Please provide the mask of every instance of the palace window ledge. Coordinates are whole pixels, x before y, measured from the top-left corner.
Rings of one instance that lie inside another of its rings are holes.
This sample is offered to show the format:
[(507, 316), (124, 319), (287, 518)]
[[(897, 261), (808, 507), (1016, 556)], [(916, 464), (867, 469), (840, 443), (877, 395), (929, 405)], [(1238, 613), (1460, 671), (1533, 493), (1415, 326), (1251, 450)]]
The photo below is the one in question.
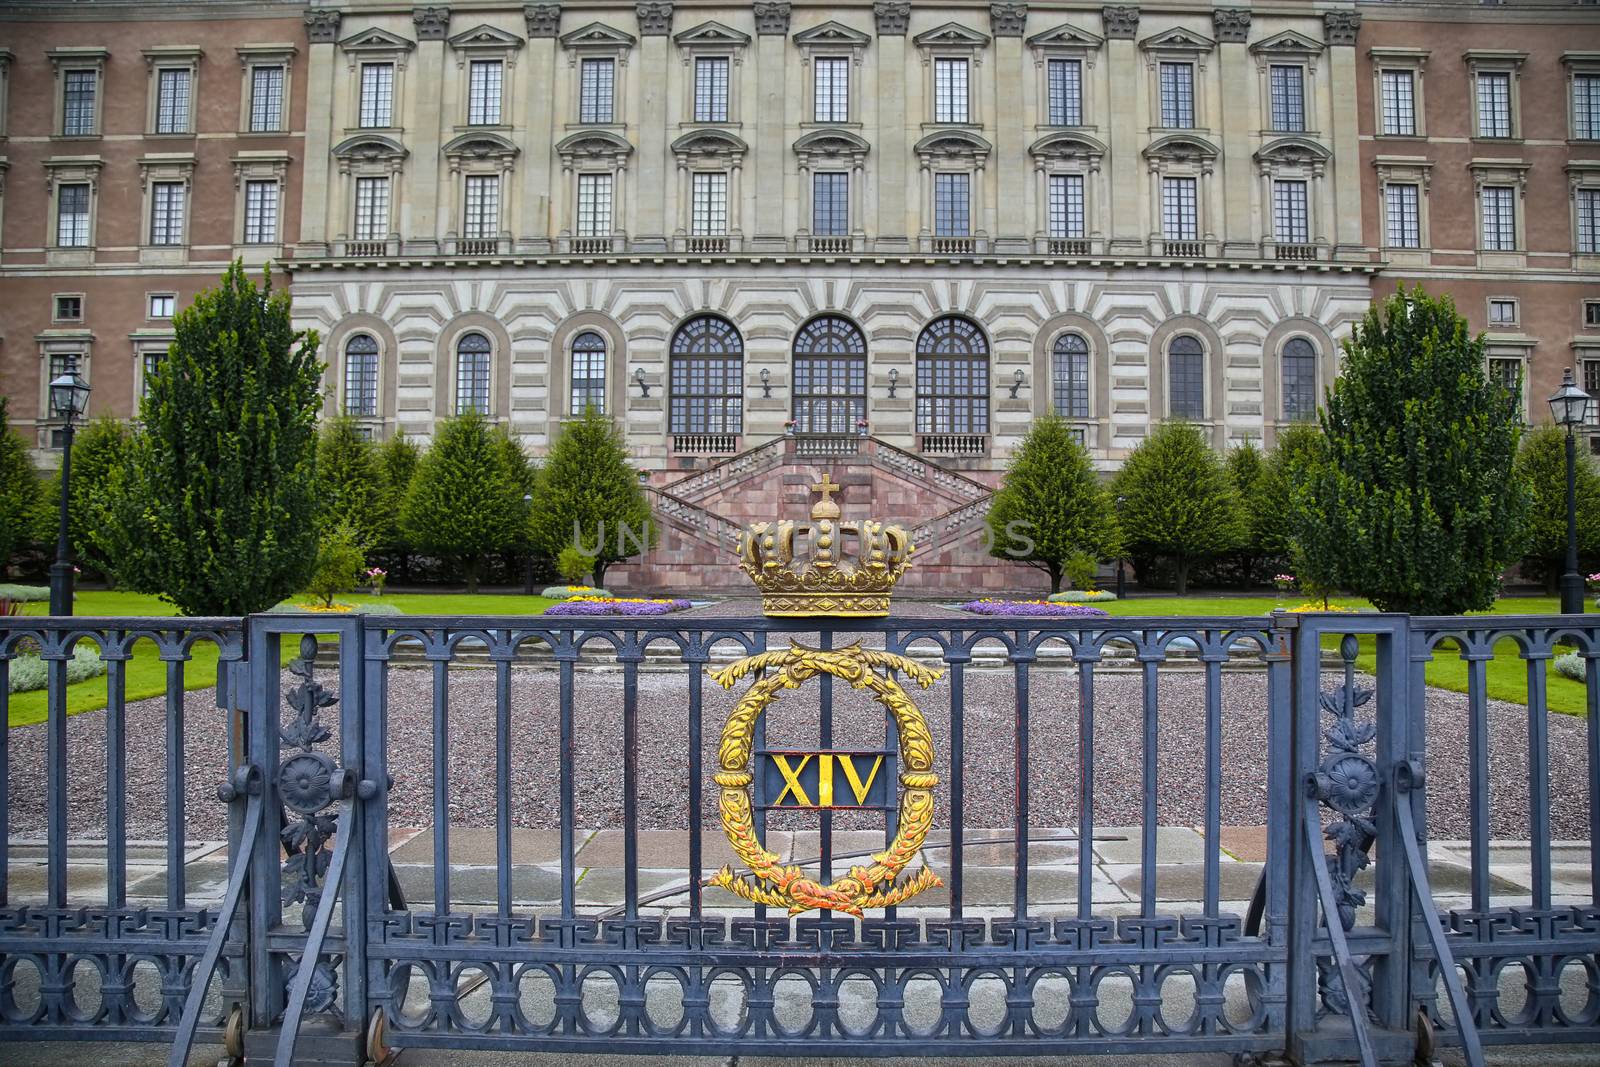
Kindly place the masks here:
[(463, 237), (453, 233), (446, 236), (442, 244), (442, 254), (449, 256), (482, 258), (487, 257), (501, 257), (510, 255), (513, 250), (513, 240), (508, 232), (503, 231), (495, 236), (479, 237)]

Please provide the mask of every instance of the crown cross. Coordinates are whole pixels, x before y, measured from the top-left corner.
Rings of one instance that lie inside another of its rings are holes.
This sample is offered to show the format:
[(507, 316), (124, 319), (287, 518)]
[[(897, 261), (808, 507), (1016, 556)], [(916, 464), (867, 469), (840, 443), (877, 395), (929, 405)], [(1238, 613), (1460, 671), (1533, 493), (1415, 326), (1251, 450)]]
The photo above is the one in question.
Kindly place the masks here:
[(811, 516), (814, 519), (826, 519), (837, 518), (840, 514), (840, 505), (831, 498), (833, 494), (842, 490), (842, 486), (832, 481), (830, 473), (825, 472), (820, 481), (810, 486), (812, 491), (821, 494), (821, 499), (813, 504)]

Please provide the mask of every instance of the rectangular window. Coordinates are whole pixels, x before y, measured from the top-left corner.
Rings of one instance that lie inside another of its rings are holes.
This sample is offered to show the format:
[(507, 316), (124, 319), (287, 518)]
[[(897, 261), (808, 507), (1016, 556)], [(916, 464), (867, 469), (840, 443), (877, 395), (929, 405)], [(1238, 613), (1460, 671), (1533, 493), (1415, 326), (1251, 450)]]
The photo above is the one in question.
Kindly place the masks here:
[(58, 211), (56, 245), (63, 248), (78, 247), (87, 247), (89, 243), (90, 186), (86, 183), (61, 184), (57, 189)]
[(498, 60), (483, 61), (477, 60), (470, 63), (469, 78), (468, 125), (498, 125), (501, 121), (503, 63)]
[(702, 433), (739, 433), (742, 425), (743, 375), (742, 360), (739, 356), (673, 356), (670, 365), (669, 432), (675, 434)]
[(1381, 73), (1382, 134), (1394, 136), (1416, 136), (1415, 99), (1412, 72), (1386, 70)]
[(53, 321), (62, 322), (78, 322), (83, 320), (83, 297), (79, 295), (58, 295), (54, 297)]
[(1084, 197), (1085, 185), (1083, 175), (1051, 175), (1048, 182), (1048, 237), (1062, 239), (1082, 238), (1085, 234), (1085, 204)]
[(937, 58), (934, 64), (935, 96), (935, 110), (934, 121), (940, 123), (968, 123), (969, 116), (968, 61), (964, 59)]
[(1082, 63), (1077, 60), (1051, 59), (1047, 66), (1048, 86), (1048, 110), (1049, 124), (1053, 126), (1082, 126)]
[(1161, 126), (1167, 128), (1194, 128), (1194, 69), (1192, 64), (1164, 62), (1159, 67)]
[(1508, 138), (1512, 136), (1510, 93), (1511, 79), (1509, 73), (1480, 73), (1477, 78), (1478, 128), (1477, 136), (1481, 138)]
[(1489, 251), (1510, 251), (1516, 248), (1514, 205), (1514, 188), (1502, 186), (1483, 186), (1480, 193), (1480, 205), (1482, 236), (1482, 249)]
[(988, 430), (989, 368), (988, 359), (937, 355), (917, 358), (916, 364), (916, 427), (919, 434), (987, 434)]
[(935, 235), (940, 236), (968, 236), (970, 231), (970, 176), (965, 173), (935, 173), (934, 178), (935, 206)]
[(1166, 240), (1193, 241), (1198, 239), (1197, 198), (1197, 181), (1192, 177), (1163, 178), (1162, 185), (1163, 235)]
[[(1584, 327), (1600, 327), (1600, 301), (1585, 301), (1584, 306)], [(1600, 360), (1595, 364), (1600, 367)]]
[(284, 67), (275, 65), (254, 67), (252, 73), (250, 123), (250, 132), (269, 132), (280, 131), (283, 127)]
[(842, 57), (819, 57), (813, 61), (815, 76), (814, 121), (822, 123), (842, 123), (848, 121), (848, 75), (850, 60)]
[(728, 175), (724, 172), (694, 173), (692, 187), (692, 234), (697, 235), (722, 235), (728, 232)]
[(1204, 380), (1205, 358), (1202, 351), (1172, 351), (1169, 355), (1169, 383), (1170, 395), (1169, 406), (1170, 414), (1176, 418), (1199, 421), (1206, 417), (1205, 404), (1205, 384)]
[(1517, 301), (1510, 299), (1489, 299), (1488, 304), (1488, 320), (1491, 325), (1515, 325), (1517, 321)]
[(1316, 418), (1316, 351), (1306, 343), (1298, 344), (1291, 343), (1285, 350), (1281, 360), (1283, 418), (1289, 422), (1311, 421)]
[(694, 122), (729, 122), (729, 59), (725, 57), (700, 57), (695, 60), (695, 89)]
[(362, 63), (359, 117), (359, 126), (363, 128), (386, 128), (392, 125), (393, 107), (394, 67), (393, 63)]
[(147, 351), (142, 353), (142, 370), (140, 388), (141, 399), (149, 395), (151, 381), (159, 369), (165, 358), (166, 353), (158, 351)]
[(1600, 139), (1600, 74), (1583, 74), (1572, 77), (1573, 135), (1575, 139), (1584, 140)]
[(1274, 181), (1273, 191), (1274, 201), (1274, 232), (1276, 240), (1281, 243), (1305, 244), (1309, 241), (1307, 197), (1307, 183), (1302, 180)]
[(614, 121), (615, 60), (608, 58), (589, 58), (582, 61), (580, 84), (580, 109), (579, 122), (586, 123), (607, 124)]
[(63, 73), (63, 134), (67, 136), (89, 136), (95, 134), (95, 100), (99, 72), (95, 70), (69, 70)]
[(1522, 360), (1515, 358), (1489, 358), (1488, 363), (1488, 377), (1517, 398), (1517, 406), (1520, 410), (1520, 400), (1522, 388)]
[(1297, 132), (1305, 130), (1305, 115), (1303, 81), (1304, 69), (1296, 65), (1273, 65), (1270, 69), (1270, 105), (1272, 129), (1281, 132)]
[(500, 177), (496, 175), (468, 175), (465, 182), (465, 213), (463, 229), (463, 236), (468, 239), (487, 239), (496, 237), (499, 229), (499, 203)]
[(163, 69), (158, 71), (158, 88), (155, 132), (163, 134), (189, 133), (190, 69)]
[(250, 180), (245, 183), (245, 213), (244, 244), (271, 244), (277, 242), (278, 202), (278, 182), (274, 180)]
[(1089, 381), (1089, 352), (1087, 346), (1074, 337), (1068, 345), (1057, 344), (1053, 357), (1052, 397), (1055, 414), (1069, 418), (1087, 418), (1090, 414)]
[(345, 415), (359, 417), (371, 417), (377, 415), (378, 353), (367, 349), (376, 349), (376, 344), (362, 345), (360, 351), (353, 345), (346, 351), (345, 396)]
[(489, 414), (490, 382), (490, 353), (486, 351), (463, 351), (458, 352), (456, 414), (460, 415), (472, 410), (484, 415)]
[(577, 234), (581, 237), (609, 236), (612, 231), (612, 188), (613, 176), (609, 174), (579, 174), (578, 179), (578, 205)]
[(171, 319), (175, 312), (175, 294), (169, 293), (155, 293), (149, 295), (148, 312), (148, 319)]
[(848, 174), (841, 172), (818, 172), (813, 174), (813, 210), (812, 233), (817, 236), (844, 236), (849, 232), (848, 209)]
[(158, 182), (151, 185), (151, 212), (150, 245), (177, 245), (183, 242), (186, 185), (180, 182)]
[(389, 179), (385, 177), (359, 177), (356, 182), (356, 200), (355, 239), (367, 241), (385, 239), (388, 231), (389, 199)]
[(1600, 254), (1600, 189), (1592, 188), (1581, 188), (1576, 191), (1576, 214), (1577, 218), (1576, 251), (1581, 254), (1591, 255)]
[(580, 336), (572, 351), (572, 376), (570, 394), (570, 412), (574, 415), (582, 415), (591, 407), (599, 414), (605, 414), (606, 354), (604, 346), (596, 334), (587, 333)]
[(1388, 184), (1385, 189), (1386, 243), (1389, 247), (1403, 248), (1420, 248), (1419, 189), (1416, 184)]

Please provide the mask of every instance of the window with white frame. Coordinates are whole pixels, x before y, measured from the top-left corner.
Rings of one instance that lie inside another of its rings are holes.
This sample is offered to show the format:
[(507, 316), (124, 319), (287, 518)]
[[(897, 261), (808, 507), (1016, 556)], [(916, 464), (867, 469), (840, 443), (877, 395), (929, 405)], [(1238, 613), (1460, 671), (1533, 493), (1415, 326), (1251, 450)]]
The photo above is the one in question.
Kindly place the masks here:
[(1523, 380), (1523, 362), (1520, 358), (1510, 357), (1492, 357), (1487, 360), (1488, 377), (1512, 395), (1515, 407), (1520, 411)]
[(99, 72), (94, 69), (77, 69), (63, 71), (63, 119), (62, 132), (64, 136), (92, 136), (95, 132), (96, 106)]
[(83, 306), (84, 298), (82, 294), (56, 294), (53, 299), (52, 322), (81, 322), (83, 318)]
[(1294, 337), (1285, 344), (1280, 358), (1280, 387), (1284, 420), (1292, 422), (1309, 421), (1316, 419), (1317, 395), (1317, 352), (1312, 343), (1304, 337)]
[(190, 108), (191, 72), (189, 68), (166, 69), (157, 70), (157, 94), (155, 132), (161, 134), (187, 133), (190, 129)]
[(1517, 324), (1518, 318), (1517, 300), (1509, 298), (1490, 298), (1487, 303), (1489, 324), (1496, 326), (1513, 326)]
[(1193, 241), (1198, 239), (1197, 188), (1197, 179), (1190, 177), (1164, 177), (1162, 181), (1162, 231), (1164, 239), (1179, 241)]
[(366, 333), (356, 333), (345, 344), (345, 392), (344, 414), (356, 417), (374, 417), (378, 412), (379, 345), (375, 338)]
[(848, 174), (844, 172), (813, 172), (812, 204), (813, 208), (812, 233), (817, 236), (845, 236), (849, 231), (848, 208)]
[(502, 93), (504, 65), (501, 60), (473, 60), (469, 65), (469, 92), (467, 121), (469, 125), (499, 125), (502, 120)]
[(144, 350), (141, 355), (140, 398), (144, 399), (149, 395), (151, 384), (167, 356), (164, 351), (156, 350)]
[(1047, 236), (1056, 239), (1070, 239), (1085, 237), (1085, 180), (1082, 174), (1060, 174), (1048, 176), (1048, 205)]
[(1510, 138), (1512, 134), (1511, 74), (1506, 72), (1479, 72), (1476, 78), (1477, 105), (1478, 111), (1477, 134), (1478, 138)]
[(260, 65), (253, 67), (251, 77), (249, 131), (254, 132), (273, 132), (282, 130), (284, 101), (285, 69), (282, 65)]
[(1576, 234), (1575, 249), (1580, 254), (1591, 255), (1600, 254), (1600, 188), (1578, 188), (1575, 193), (1576, 223)]
[(175, 313), (176, 293), (150, 293), (148, 299), (148, 318), (154, 320), (171, 319)]
[(1480, 189), (1480, 218), (1483, 249), (1487, 251), (1512, 251), (1517, 247), (1515, 217), (1515, 191), (1513, 187), (1485, 185)]
[(151, 188), (150, 245), (178, 245), (183, 243), (187, 185), (182, 182), (153, 182)]
[(1159, 66), (1160, 125), (1165, 128), (1193, 128), (1195, 124), (1194, 115), (1194, 67), (1192, 63), (1182, 62), (1161, 62)]
[(355, 239), (367, 241), (385, 239), (389, 229), (389, 215), (390, 181), (388, 176), (357, 177), (355, 185), (355, 216), (354, 223)]
[(1089, 349), (1086, 339), (1076, 333), (1065, 333), (1056, 340), (1052, 353), (1052, 392), (1053, 410), (1056, 415), (1069, 418), (1086, 418), (1090, 416)]
[(1408, 70), (1383, 70), (1380, 76), (1381, 94), (1382, 134), (1392, 136), (1415, 136), (1417, 131), (1413, 72)]
[(1600, 73), (1574, 74), (1571, 81), (1573, 124), (1573, 138), (1580, 140), (1600, 140)]
[(970, 232), (970, 174), (943, 172), (934, 174), (934, 232), (936, 236), (968, 236)]
[(1419, 186), (1407, 183), (1389, 183), (1384, 188), (1386, 231), (1386, 245), (1397, 248), (1420, 248), (1420, 243)]
[(1048, 111), (1049, 126), (1079, 126), (1083, 124), (1082, 107), (1082, 62), (1077, 59), (1053, 59), (1048, 60), (1047, 73)]
[(819, 123), (842, 123), (848, 121), (849, 79), (850, 59), (843, 57), (818, 57), (813, 61), (814, 79), (814, 99), (813, 120)]
[(485, 415), (489, 414), (492, 345), (483, 333), (469, 332), (457, 342), (457, 364), (455, 413), (459, 415), (472, 411)]
[(1307, 183), (1302, 180), (1280, 180), (1273, 183), (1274, 236), (1279, 243), (1305, 244), (1309, 240)]
[(703, 56), (695, 58), (694, 75), (694, 122), (727, 122), (729, 118), (729, 77), (730, 59), (724, 56)]
[(245, 182), (245, 220), (243, 238), (245, 244), (275, 244), (278, 239), (278, 219), (279, 185), (276, 180), (250, 180)]
[(90, 183), (65, 183), (57, 186), (57, 205), (56, 246), (63, 248), (80, 248), (89, 246), (90, 198)]
[(582, 59), (580, 74), (580, 94), (579, 119), (580, 123), (608, 124), (614, 121), (615, 79), (615, 59), (608, 57)]
[(606, 342), (601, 334), (590, 329), (577, 335), (572, 344), (571, 363), (570, 413), (580, 417), (590, 408), (602, 416), (606, 411)]
[(608, 173), (588, 173), (578, 175), (578, 197), (577, 234), (581, 237), (610, 236), (612, 229), (613, 174)]
[(728, 174), (724, 172), (697, 172), (692, 175), (692, 233), (698, 236), (726, 234), (728, 229)]
[(1279, 132), (1303, 132), (1305, 128), (1304, 68), (1298, 65), (1272, 65), (1269, 70), (1270, 110), (1271, 128)]
[(395, 64), (387, 62), (361, 64), (359, 114), (359, 127), (364, 128), (386, 128), (393, 125), (394, 86)]
[(465, 181), (463, 236), (469, 239), (484, 239), (496, 237), (499, 227), (500, 175), (467, 175)]
[(1205, 353), (1202, 343), (1192, 335), (1185, 334), (1174, 337), (1168, 345), (1168, 369), (1169, 413), (1175, 418), (1197, 420), (1205, 419)]
[(1586, 328), (1600, 327), (1600, 301), (1589, 300), (1584, 302), (1583, 309), (1583, 321)]
[(966, 123), (970, 121), (969, 102), (969, 60), (962, 58), (935, 58), (934, 63), (934, 79), (935, 99), (934, 122), (939, 123)]

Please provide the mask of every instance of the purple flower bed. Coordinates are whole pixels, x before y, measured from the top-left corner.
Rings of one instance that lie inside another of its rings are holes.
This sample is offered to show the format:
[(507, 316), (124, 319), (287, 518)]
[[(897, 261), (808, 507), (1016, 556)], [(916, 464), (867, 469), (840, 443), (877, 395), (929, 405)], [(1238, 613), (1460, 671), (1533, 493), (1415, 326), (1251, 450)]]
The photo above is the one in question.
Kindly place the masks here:
[(1104, 617), (1109, 614), (1102, 609), (1085, 605), (1043, 601), (1025, 601), (986, 599), (978, 599), (959, 605), (961, 610), (976, 614), (994, 616), (1090, 617)]
[(684, 599), (632, 601), (577, 600), (561, 602), (547, 609), (544, 614), (552, 616), (652, 616), (684, 610), (690, 607), (689, 601)]

